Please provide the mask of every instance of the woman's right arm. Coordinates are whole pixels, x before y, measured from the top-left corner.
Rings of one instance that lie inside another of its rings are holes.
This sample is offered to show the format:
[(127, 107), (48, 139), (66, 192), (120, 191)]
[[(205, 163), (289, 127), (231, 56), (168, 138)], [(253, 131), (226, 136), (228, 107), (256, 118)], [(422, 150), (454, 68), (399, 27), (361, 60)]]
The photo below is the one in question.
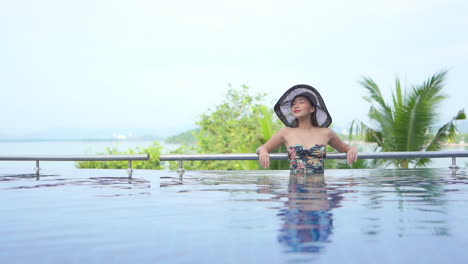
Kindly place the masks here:
[(285, 129), (287, 128), (283, 128), (275, 134), (271, 139), (264, 144), (257, 148), (256, 152), (259, 156), (259, 160), (261, 164), (264, 168), (266, 168), (270, 166), (270, 162), (269, 153), (279, 148), (279, 147), (285, 143), (284, 137)]

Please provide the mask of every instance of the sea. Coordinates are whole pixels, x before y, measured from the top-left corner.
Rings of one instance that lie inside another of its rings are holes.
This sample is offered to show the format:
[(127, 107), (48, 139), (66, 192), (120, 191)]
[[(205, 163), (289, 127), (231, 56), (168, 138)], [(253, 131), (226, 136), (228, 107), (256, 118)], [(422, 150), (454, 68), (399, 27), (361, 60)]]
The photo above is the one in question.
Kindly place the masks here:
[[(5, 155), (90, 155), (101, 154), (105, 152), (107, 148), (117, 149), (119, 151), (142, 149), (149, 147), (156, 141), (152, 140), (142, 140), (138, 141), (132, 140), (116, 140), (88, 141), (84, 140), (80, 141), (58, 141), (27, 140), (23, 141), (0, 141), (0, 156)], [(42, 161), (40, 164), (41, 172), (50, 169), (56, 170), (65, 169), (72, 169), (76, 167), (75, 162), (63, 161)], [(5, 168), (31, 168), (35, 167), (35, 162), (31, 161), (0, 161), (0, 169)], [(175, 144), (169, 144), (162, 141), (157, 141), (163, 148), (162, 153), (167, 154), (171, 151), (177, 149), (181, 145)]]

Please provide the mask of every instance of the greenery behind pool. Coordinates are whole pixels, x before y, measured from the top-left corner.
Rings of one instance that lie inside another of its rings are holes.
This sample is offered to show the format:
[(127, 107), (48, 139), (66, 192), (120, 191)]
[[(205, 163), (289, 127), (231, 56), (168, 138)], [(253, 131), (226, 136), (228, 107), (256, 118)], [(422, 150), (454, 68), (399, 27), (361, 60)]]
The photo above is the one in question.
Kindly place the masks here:
[[(340, 135), (343, 139), (365, 141), (374, 145), (373, 151), (433, 151), (440, 150), (444, 142), (465, 141), (466, 135), (457, 133), (456, 120), (465, 120), (466, 116), (463, 108), (454, 114), (453, 118), (440, 127), (435, 129), (434, 123), (438, 115), (438, 108), (440, 104), (447, 97), (442, 93), (447, 72), (442, 70), (429, 78), (422, 85), (413, 85), (410, 89), (402, 87), (398, 77), (395, 81), (395, 90), (390, 102), (385, 101), (379, 87), (371, 78), (363, 77), (360, 82), (369, 94), (364, 98), (370, 103), (369, 116), (372, 124), (367, 124), (358, 120), (353, 121), (348, 136)], [(204, 113), (196, 123), (198, 128), (167, 139), (166, 142), (182, 144), (179, 148), (170, 152), (170, 154), (209, 153), (254, 153), (257, 147), (272, 137), (283, 125), (273, 112), (272, 108), (263, 104), (262, 100), (266, 94), (251, 94), (250, 88), (244, 85), (238, 89), (230, 89), (227, 93), (223, 102)], [(385, 167), (389, 165), (393, 165), (399, 168), (408, 168), (411, 163), (415, 167), (422, 167), (428, 165), (429, 159), (399, 159), (397, 160), (361, 160), (350, 166), (343, 161), (327, 160), (325, 168), (362, 168)], [(132, 166), (136, 169), (164, 169), (159, 157), (164, 150), (160, 143), (156, 141), (147, 148), (128, 149), (127, 151), (118, 151), (116, 147), (108, 147), (105, 152), (100, 154), (150, 154), (150, 161), (135, 161)], [(257, 161), (185, 161), (184, 168), (191, 170), (258, 170), (263, 169)], [(87, 161), (75, 163), (77, 168), (88, 168), (121, 169), (129, 167), (127, 161)], [(288, 169), (289, 165), (287, 159), (282, 161), (273, 161), (269, 169)], [(172, 162), (169, 169), (177, 169), (177, 162)], [(286, 152), (284, 145), (276, 152)], [(328, 146), (327, 152), (336, 151)]]

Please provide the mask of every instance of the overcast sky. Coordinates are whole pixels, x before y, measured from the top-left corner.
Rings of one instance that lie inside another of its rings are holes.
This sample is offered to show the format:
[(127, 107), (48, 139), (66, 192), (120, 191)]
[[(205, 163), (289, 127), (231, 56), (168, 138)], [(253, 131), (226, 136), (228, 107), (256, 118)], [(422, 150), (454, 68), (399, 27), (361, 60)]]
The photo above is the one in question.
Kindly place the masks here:
[(78, 129), (124, 128), (153, 129), (160, 137), (194, 127), (201, 114), (222, 101), (230, 83), (235, 88), (247, 83), (255, 92), (268, 92), (265, 103), (271, 105), (291, 86), (302, 82), (316, 87), (324, 98), (336, 126), (345, 128), (354, 119), (365, 120), (369, 105), (362, 98), (365, 92), (358, 82), (362, 76), (372, 77), (384, 90), (384, 94), (390, 96), (396, 74), (408, 85), (420, 83), (433, 74), (444, 69), (450, 69), (445, 91), (449, 98), (441, 107), (443, 121), (453, 116), (458, 110), (467, 106), (468, 86), (468, 2), (461, 0), (430, 1), (416, 0), (375, 1), (371, 0), (339, 1), (260, 1), (256, 0), (216, 1), (128, 1), (0, 0), (0, 86), (1, 92), (0, 135), (22, 134), (59, 128)]

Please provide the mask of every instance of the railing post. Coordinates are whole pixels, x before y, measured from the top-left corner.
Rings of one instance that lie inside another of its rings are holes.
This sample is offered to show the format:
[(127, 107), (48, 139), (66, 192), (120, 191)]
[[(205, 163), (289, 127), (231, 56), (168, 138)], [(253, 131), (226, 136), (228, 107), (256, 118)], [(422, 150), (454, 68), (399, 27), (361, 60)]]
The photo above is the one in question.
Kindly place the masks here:
[(452, 165), (448, 167), (453, 170), (460, 169), (460, 168), (461, 167), (457, 166), (456, 161), (456, 157), (452, 157)]
[(179, 167), (177, 171), (177, 172), (179, 175), (179, 180), (182, 181), (183, 179), (183, 174), (185, 173), (185, 169), (183, 167), (183, 160), (179, 160)]
[(37, 181), (39, 178), (40, 169), (39, 164), (39, 160), (36, 160), (36, 167), (34, 169), (36, 176)]
[(128, 170), (127, 168), (128, 179), (132, 179), (133, 168), (132, 167), (132, 160), (129, 160), (128, 163)]

